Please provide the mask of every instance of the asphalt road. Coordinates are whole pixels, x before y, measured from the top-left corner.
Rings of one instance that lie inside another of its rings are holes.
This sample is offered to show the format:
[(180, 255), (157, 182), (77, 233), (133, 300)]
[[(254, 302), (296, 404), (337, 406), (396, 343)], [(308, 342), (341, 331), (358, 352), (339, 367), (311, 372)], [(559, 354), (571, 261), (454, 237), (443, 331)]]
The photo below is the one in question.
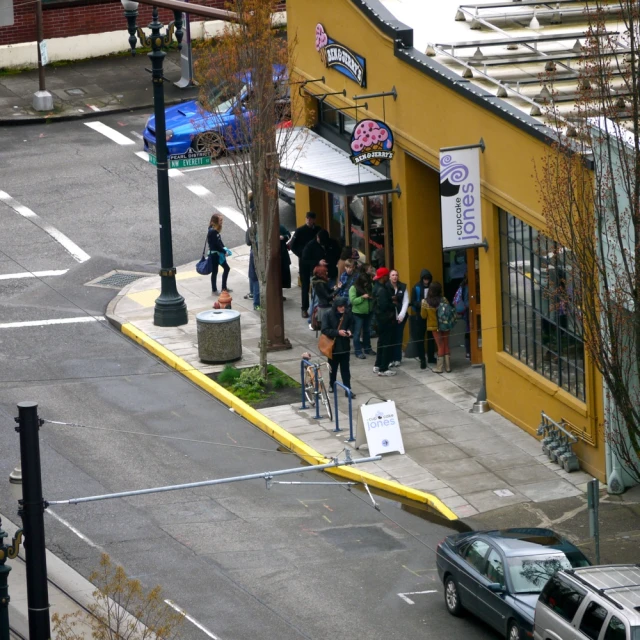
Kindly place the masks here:
[[(51, 500), (288, 468), (301, 468), (288, 480), (334, 482), (326, 474), (305, 472), (295, 456), (278, 451), (278, 444), (113, 330), (102, 318), (114, 291), (85, 285), (113, 268), (155, 272), (158, 258), (155, 170), (136, 154), (142, 144), (132, 132), (142, 130), (145, 113), (95, 118), (136, 143), (121, 145), (81, 121), (1, 130), (0, 266), (0, 487), (19, 460), (18, 437), (13, 428), (17, 402), (38, 401), (41, 417), (77, 426), (45, 424), (40, 432), (45, 498)], [(48, 547), (86, 577), (96, 566), (102, 550), (148, 587), (161, 584), (167, 597), (185, 609), (208, 633), (188, 621), (183, 628), (184, 638), (232, 640), (322, 638), (345, 634), (366, 639), (402, 639), (497, 638), (477, 620), (457, 620), (446, 614), (434, 562), (434, 547), (451, 529), (411, 515), (394, 502), (378, 499), (382, 510), (374, 509), (367, 494), (333, 485), (275, 485), (269, 490), (261, 480), (149, 496), (51, 508), (46, 518)], [(235, 206), (215, 169), (180, 173), (171, 179), (175, 264), (198, 258), (212, 205)], [(228, 247), (242, 243), (244, 232), (228, 222), (222, 235)], [(0, 511), (15, 519), (15, 506), (6, 489), (0, 492)], [(283, 221), (292, 227), (292, 209), (283, 205)], [(29, 272), (48, 273), (37, 278), (19, 276)]]

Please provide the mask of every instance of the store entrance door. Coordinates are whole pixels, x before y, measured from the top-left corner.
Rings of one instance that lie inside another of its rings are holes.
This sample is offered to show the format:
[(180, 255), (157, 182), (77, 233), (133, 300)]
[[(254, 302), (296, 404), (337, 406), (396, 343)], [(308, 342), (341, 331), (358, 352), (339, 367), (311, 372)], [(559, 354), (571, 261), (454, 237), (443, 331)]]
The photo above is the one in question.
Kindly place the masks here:
[(472, 364), (482, 364), (482, 320), (480, 290), (480, 282), (478, 248), (467, 249), (467, 271), (468, 277), (469, 311), (470, 351)]

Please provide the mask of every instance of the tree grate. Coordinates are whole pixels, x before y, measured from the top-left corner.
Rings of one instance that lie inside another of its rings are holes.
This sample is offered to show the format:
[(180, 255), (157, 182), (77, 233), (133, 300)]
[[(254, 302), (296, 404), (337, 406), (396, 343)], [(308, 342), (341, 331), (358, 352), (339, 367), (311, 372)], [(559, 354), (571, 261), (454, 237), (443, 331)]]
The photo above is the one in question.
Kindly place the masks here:
[(133, 272), (123, 271), (114, 271), (85, 284), (88, 286), (93, 286), (117, 289), (120, 289), (139, 279), (153, 275), (153, 274)]

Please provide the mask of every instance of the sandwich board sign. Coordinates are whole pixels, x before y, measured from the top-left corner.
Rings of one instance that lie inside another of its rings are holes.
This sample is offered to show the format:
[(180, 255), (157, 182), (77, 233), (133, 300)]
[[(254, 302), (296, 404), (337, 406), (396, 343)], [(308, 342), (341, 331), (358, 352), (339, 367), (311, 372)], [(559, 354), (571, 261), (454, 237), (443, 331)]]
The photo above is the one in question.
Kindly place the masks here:
[(371, 456), (398, 451), (401, 455), (405, 453), (395, 402), (387, 401), (382, 403), (366, 405), (361, 405), (357, 423), (355, 449), (359, 449), (362, 445), (367, 444)]

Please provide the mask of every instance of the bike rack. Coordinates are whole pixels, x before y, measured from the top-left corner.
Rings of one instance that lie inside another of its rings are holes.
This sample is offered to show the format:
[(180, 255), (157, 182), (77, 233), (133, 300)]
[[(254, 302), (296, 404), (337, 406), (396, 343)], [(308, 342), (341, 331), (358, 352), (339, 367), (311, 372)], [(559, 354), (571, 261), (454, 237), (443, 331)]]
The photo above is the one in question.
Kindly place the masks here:
[(301, 398), (302, 404), (301, 409), (306, 409), (305, 384), (305, 366), (312, 366), (314, 370), (315, 391), (314, 389), (316, 414), (314, 419), (319, 419), (323, 418), (320, 414), (319, 407), (320, 402), (319, 397), (318, 370), (321, 365), (302, 359), (300, 367), (301, 383)]
[(351, 442), (355, 441), (353, 434), (352, 404), (352, 390), (343, 384), (337, 381), (334, 384), (334, 394), (335, 416), (335, 422), (336, 426), (334, 432), (342, 431), (339, 427), (338, 404), (338, 399), (337, 386), (342, 388), (348, 393), (349, 413), (349, 428), (350, 436), (347, 442)]

